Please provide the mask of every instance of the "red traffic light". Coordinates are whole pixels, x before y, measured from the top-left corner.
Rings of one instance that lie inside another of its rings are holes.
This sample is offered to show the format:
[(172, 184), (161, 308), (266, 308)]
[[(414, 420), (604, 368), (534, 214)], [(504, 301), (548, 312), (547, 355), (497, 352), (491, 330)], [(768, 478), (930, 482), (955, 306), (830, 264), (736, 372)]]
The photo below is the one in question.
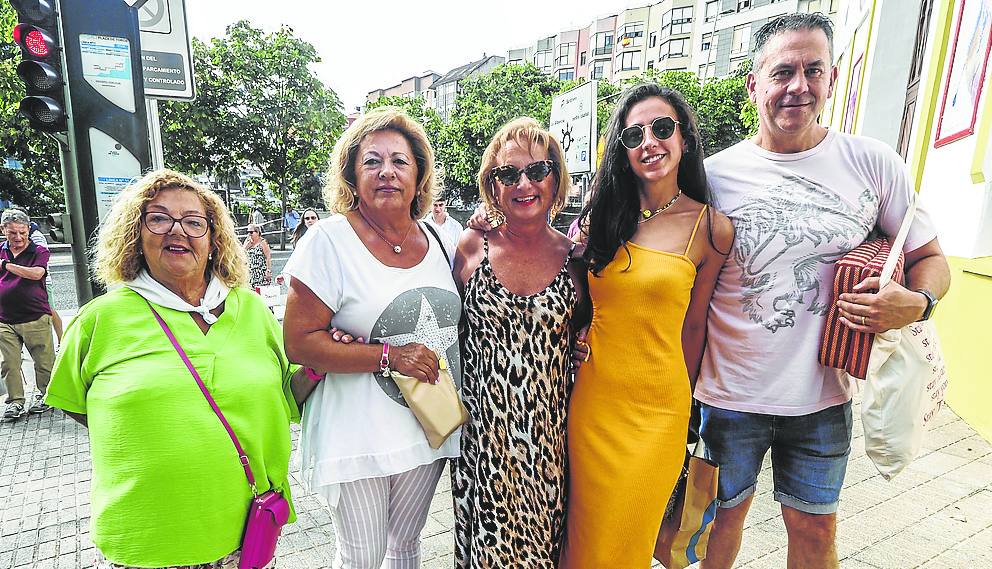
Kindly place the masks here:
[(55, 49), (56, 43), (50, 34), (44, 29), (28, 24), (19, 24), (14, 28), (13, 35), (14, 41), (28, 54), (35, 57), (46, 58), (50, 56)]

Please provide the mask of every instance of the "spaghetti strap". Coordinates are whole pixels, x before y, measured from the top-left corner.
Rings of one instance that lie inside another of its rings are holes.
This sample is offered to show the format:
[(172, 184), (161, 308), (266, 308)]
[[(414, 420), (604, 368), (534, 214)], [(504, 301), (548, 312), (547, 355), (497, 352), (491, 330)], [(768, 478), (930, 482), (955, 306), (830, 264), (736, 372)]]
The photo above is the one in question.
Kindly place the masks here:
[(694, 228), (692, 232), (683, 256), (687, 256), (690, 250), (699, 226), (702, 219), (709, 205), (704, 205), (700, 212), (695, 224)]
[(489, 254), (488, 239), (488, 232), (483, 232), (484, 248), (484, 258), (488, 259)]

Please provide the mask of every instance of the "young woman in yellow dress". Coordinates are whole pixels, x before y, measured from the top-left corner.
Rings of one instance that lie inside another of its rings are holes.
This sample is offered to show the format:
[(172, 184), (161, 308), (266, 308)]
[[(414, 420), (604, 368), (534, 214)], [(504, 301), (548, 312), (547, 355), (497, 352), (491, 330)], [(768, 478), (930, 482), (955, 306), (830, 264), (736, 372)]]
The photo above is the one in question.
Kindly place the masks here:
[(710, 207), (699, 130), (692, 110), (675, 90), (646, 83), (629, 89), (620, 100), (607, 128), (607, 149), (594, 183), (593, 198), (583, 214), (590, 271), (588, 284), (594, 310), (587, 337), (589, 358), (580, 366), (569, 407), (568, 434), (570, 479), (566, 542), (560, 565), (566, 569), (615, 567), (629, 569), (649, 568), (662, 516), (683, 464), (692, 397), (691, 390), (703, 352), (708, 308), (716, 280), (734, 238), (730, 220)]

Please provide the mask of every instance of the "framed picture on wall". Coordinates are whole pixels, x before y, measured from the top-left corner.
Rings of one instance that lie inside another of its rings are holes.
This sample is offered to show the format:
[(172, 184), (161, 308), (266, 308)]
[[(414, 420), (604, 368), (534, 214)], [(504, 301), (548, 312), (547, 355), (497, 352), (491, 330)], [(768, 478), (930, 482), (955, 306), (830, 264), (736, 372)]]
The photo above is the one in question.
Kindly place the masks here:
[(974, 131), (992, 42), (992, 0), (961, 0), (961, 4), (950, 59), (934, 146), (938, 147), (971, 135)]
[(864, 53), (855, 61), (852, 67), (847, 93), (846, 107), (843, 120), (842, 131), (846, 133), (852, 133), (855, 126), (855, 117), (857, 109)]

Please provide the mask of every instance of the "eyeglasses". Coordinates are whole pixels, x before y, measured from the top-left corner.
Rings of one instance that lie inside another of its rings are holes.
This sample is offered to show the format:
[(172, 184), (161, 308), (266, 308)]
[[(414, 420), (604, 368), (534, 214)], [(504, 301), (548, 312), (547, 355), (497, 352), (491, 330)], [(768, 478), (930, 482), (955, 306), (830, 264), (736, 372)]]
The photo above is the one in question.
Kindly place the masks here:
[(682, 123), (669, 117), (658, 117), (652, 121), (650, 125), (641, 125), (636, 124), (625, 128), (621, 130), (619, 139), (625, 148), (633, 150), (637, 148), (643, 143), (645, 135), (644, 129), (650, 126), (653, 136), (659, 140), (664, 140), (669, 138), (674, 134), (676, 126)]
[(548, 175), (557, 170), (557, 166), (553, 160), (543, 160), (530, 163), (522, 169), (512, 165), (506, 165), (493, 168), (490, 173), (490, 178), (497, 180), (505, 186), (512, 186), (517, 184), (520, 179), (521, 173), (525, 174), (530, 181), (536, 183), (543, 181)]
[(193, 214), (184, 216), (181, 218), (175, 218), (170, 215), (159, 212), (147, 212), (143, 214), (143, 221), (146, 228), (153, 234), (162, 235), (168, 234), (172, 229), (176, 223), (179, 223), (186, 235), (192, 238), (196, 238), (203, 237), (212, 225), (210, 221), (207, 217)]
[(319, 218), (315, 216), (306, 216), (305, 215), (304, 220), (316, 220)]
[(257, 230), (249, 230), (246, 232), (250, 234), (253, 233), (259, 233), (259, 231)]

